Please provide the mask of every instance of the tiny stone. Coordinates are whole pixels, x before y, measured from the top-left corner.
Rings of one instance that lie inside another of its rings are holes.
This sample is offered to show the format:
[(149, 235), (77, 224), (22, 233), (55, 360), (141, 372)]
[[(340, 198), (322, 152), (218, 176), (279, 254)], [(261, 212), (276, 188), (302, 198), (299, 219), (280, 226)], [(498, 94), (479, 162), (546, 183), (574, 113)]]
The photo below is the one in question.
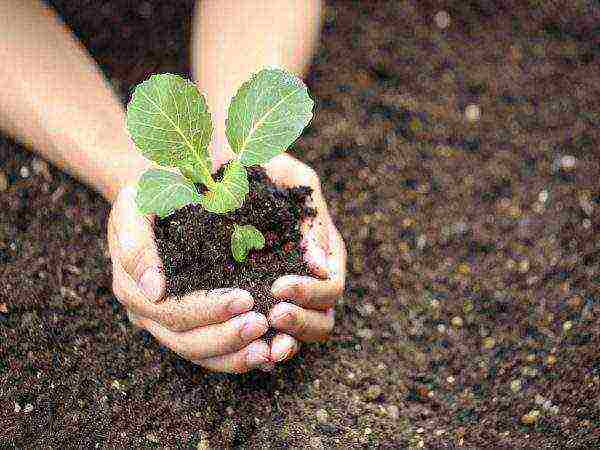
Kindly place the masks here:
[(520, 391), (521, 387), (521, 381), (520, 379), (516, 379), (512, 381), (511, 382), (510, 387), (513, 392), (515, 393)]
[(483, 347), (488, 350), (492, 349), (495, 345), (496, 343), (495, 339), (491, 337), (488, 337), (483, 340)]
[(575, 157), (571, 155), (564, 155), (560, 160), (560, 165), (562, 169), (567, 170), (571, 170), (575, 168), (577, 161)]
[(390, 404), (389, 406), (388, 404), (386, 409), (388, 414), (390, 418), (394, 420), (398, 420), (400, 416), (398, 406)]
[(3, 171), (0, 170), (0, 192), (3, 192), (7, 190), (9, 186), (9, 183), (8, 178)]
[(425, 429), (423, 428), (419, 428), (415, 430), (416, 432), (416, 433), (420, 434), (424, 433)]
[(451, 323), (454, 327), (459, 328), (463, 326), (463, 320), (460, 316), (456, 316), (451, 319)]
[(374, 333), (371, 329), (367, 328), (363, 328), (359, 330), (358, 329), (357, 335), (361, 338), (366, 339), (368, 340), (373, 338), (374, 337)]
[(325, 447), (321, 439), (317, 436), (314, 436), (310, 438), (309, 445), (311, 449), (316, 450), (321, 450), (325, 448)]
[(211, 448), (209, 440), (205, 437), (201, 437), (197, 445), (196, 450), (211, 450)]
[(375, 311), (376, 309), (374, 305), (370, 303), (367, 303), (363, 305), (362, 310), (364, 316), (368, 316), (372, 315)]
[(465, 112), (466, 117), (469, 122), (476, 122), (480, 119), (481, 115), (481, 110), (479, 106), (474, 104), (471, 104), (466, 107)]
[(149, 433), (145, 436), (147, 440), (153, 443), (159, 443), (159, 440), (157, 436), (151, 433)]
[(43, 160), (38, 158), (34, 158), (32, 162), (32, 169), (35, 174), (45, 176), (43, 177), (49, 180), (51, 178), (48, 164)]
[(549, 196), (549, 195), (548, 191), (544, 190), (539, 193), (538, 198), (539, 202), (544, 203), (548, 200)]
[(15, 402), (14, 407), (14, 412), (18, 414), (21, 410), (21, 405), (20, 407), (19, 403)]
[(323, 424), (328, 422), (329, 416), (329, 415), (327, 411), (323, 409), (319, 409), (316, 413), (316, 417), (318, 421), (318, 422)]
[(434, 19), (434, 20), (436, 24), (440, 29), (444, 29), (448, 27), (450, 25), (451, 19), (449, 13), (445, 11), (440, 11), (435, 14)]
[(527, 273), (529, 271), (530, 265), (529, 261), (526, 259), (525, 259), (519, 262), (519, 272), (523, 273)]
[(24, 413), (30, 413), (34, 410), (34, 406), (33, 405), (28, 403), (28, 405), (27, 403), (23, 409)]
[(26, 166), (22, 166), (20, 170), (20, 176), (23, 178), (28, 178), (30, 175), (30, 171), (28, 167)]
[(573, 326), (573, 322), (571, 321), (566, 321), (563, 325), (563, 329), (566, 333), (567, 332), (571, 330)]
[(374, 384), (374, 385), (369, 386), (367, 390), (365, 395), (368, 400), (373, 401), (380, 397), (382, 393), (382, 388), (378, 385)]
[(446, 431), (442, 429), (437, 429), (439, 430), (436, 430), (434, 434), (438, 437), (441, 436), (446, 433)]
[(446, 331), (446, 326), (442, 324), (441, 324), (437, 326), (437, 330), (440, 334), (444, 334)]
[(547, 366), (548, 365), (554, 365), (557, 361), (557, 360), (556, 356), (552, 355), (549, 355), (546, 359)]
[(527, 425), (531, 425), (536, 423), (538, 420), (540, 414), (539, 410), (533, 410), (528, 413), (522, 416), (521, 421), (523, 423)]
[(455, 382), (455, 378), (453, 376), (449, 376), (446, 381), (450, 384), (453, 384)]

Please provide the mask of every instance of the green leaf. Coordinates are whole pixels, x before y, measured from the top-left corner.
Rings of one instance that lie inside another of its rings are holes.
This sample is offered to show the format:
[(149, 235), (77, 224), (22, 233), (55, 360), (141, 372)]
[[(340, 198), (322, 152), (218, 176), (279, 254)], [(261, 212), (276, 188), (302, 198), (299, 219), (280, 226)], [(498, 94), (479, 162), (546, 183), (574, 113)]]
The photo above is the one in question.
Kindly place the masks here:
[(313, 101), (309, 96), (307, 88), (301, 80), (290, 73), (280, 69), (265, 69), (254, 75), (251, 80), (243, 84), (234, 97), (229, 107), (226, 125), (226, 134), (232, 150), (239, 155), (240, 162), (245, 166), (259, 165), (266, 162), (275, 156), (286, 151), (289, 146), (296, 140), (312, 118)]
[(171, 167), (177, 167), (195, 182), (202, 182), (207, 185), (212, 184), (210, 155), (208, 149), (212, 134), (212, 122), (204, 97), (193, 83), (173, 74), (157, 74), (138, 85), (127, 108), (127, 127), (134, 142), (143, 155), (161, 165)]
[(245, 198), (249, 191), (249, 184), (246, 170), (238, 160), (232, 160), (226, 166), (222, 180), (214, 184), (207, 193), (202, 196), (201, 201), (202, 206), (207, 210), (214, 213), (226, 213), (241, 207)]
[(136, 202), (139, 211), (143, 214), (156, 214), (160, 217), (164, 217), (170, 214), (176, 210), (192, 203), (196, 204), (200, 202), (201, 198), (195, 186), (191, 181), (176, 173), (161, 169), (152, 169), (145, 172), (139, 181)]
[(265, 244), (265, 239), (261, 232), (252, 225), (248, 225), (240, 226), (234, 223), (234, 231), (231, 237), (231, 250), (235, 260), (239, 262), (244, 262), (251, 249), (262, 249)]

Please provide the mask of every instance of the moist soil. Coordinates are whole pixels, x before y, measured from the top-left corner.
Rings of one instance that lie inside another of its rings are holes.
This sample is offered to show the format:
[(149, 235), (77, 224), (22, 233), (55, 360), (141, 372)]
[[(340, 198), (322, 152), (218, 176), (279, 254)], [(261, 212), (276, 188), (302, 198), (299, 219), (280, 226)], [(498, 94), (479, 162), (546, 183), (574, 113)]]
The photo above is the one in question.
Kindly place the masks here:
[[(328, 343), (303, 346), (299, 356), (268, 374), (259, 371), (241, 376), (210, 373), (179, 358), (145, 332), (134, 329), (111, 292), (111, 270), (105, 231), (109, 205), (87, 188), (3, 137), (0, 143), (0, 448), (466, 448), (521, 449), (600, 448), (600, 215), (600, 33), (600, 4), (592, 1), (340, 1), (326, 2), (321, 44), (308, 73), (309, 88), (316, 101), (316, 118), (291, 152), (318, 170), (333, 218), (349, 246), (348, 279), (344, 297), (337, 302), (334, 334)], [(175, 72), (189, 77), (189, 32), (193, 1), (52, 1), (97, 59), (126, 103), (134, 86), (154, 72)], [(440, 29), (435, 16), (441, 9), (449, 13), (449, 26)]]
[[(190, 205), (165, 218), (156, 220), (154, 226), (157, 245), (167, 280), (166, 293), (171, 296), (179, 296), (193, 291), (237, 287), (249, 291), (255, 299), (255, 310), (266, 315), (277, 300), (269, 292), (275, 279), (288, 274), (311, 275), (311, 271), (303, 258), (300, 227), (301, 222), (315, 215), (315, 210), (306, 206), (312, 190), (308, 187), (280, 188), (274, 185), (262, 168), (248, 168), (250, 191), (242, 207), (234, 212), (225, 215), (208, 213), (198, 205)], [(265, 235), (265, 247), (260, 250), (252, 250), (244, 263), (236, 262), (232, 257), (230, 239), (235, 225), (254, 225)]]

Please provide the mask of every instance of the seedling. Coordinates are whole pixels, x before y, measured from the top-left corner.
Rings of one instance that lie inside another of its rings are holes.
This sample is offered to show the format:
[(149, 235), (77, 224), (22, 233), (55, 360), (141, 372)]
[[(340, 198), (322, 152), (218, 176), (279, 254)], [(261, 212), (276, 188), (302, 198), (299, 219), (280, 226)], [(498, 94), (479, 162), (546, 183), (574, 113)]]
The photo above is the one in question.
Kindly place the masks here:
[[(212, 120), (204, 97), (193, 83), (179, 76), (171, 74), (156, 74), (137, 86), (127, 109), (127, 128), (135, 144), (144, 156), (167, 169), (157, 168), (146, 171), (140, 178), (136, 200), (137, 207), (142, 214), (154, 214), (165, 217), (190, 204), (198, 204), (211, 213), (224, 214), (240, 208), (250, 189), (246, 167), (263, 164), (285, 151), (296, 140), (312, 118), (313, 102), (304, 83), (291, 73), (276, 68), (261, 70), (241, 86), (231, 101), (226, 122), (226, 137), (236, 157), (227, 162), (220, 180), (215, 180), (212, 173), (212, 163), (209, 148), (213, 131)], [(236, 261), (243, 262), (251, 249), (262, 249), (266, 239), (255, 226), (235, 224), (231, 239), (231, 250)], [(205, 189), (198, 191), (196, 184), (202, 185)]]

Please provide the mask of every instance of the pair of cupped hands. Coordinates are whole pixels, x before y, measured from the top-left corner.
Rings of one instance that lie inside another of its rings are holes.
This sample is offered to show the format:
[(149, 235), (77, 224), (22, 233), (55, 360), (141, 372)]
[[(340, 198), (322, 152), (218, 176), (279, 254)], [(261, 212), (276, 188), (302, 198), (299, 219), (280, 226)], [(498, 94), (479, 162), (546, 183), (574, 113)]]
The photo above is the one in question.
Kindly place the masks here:
[[(276, 279), (271, 289), (273, 296), (281, 300), (271, 309), (266, 317), (252, 310), (254, 301), (250, 293), (238, 287), (194, 292), (177, 299), (165, 297), (165, 280), (152, 229), (153, 217), (140, 215), (134, 202), (137, 192), (135, 183), (122, 188), (113, 204), (108, 223), (108, 239), (113, 268), (113, 290), (116, 297), (124, 306), (132, 323), (150, 332), (159, 342), (184, 358), (213, 371), (241, 373), (257, 368), (268, 371), (296, 354), (302, 342), (315, 342), (327, 340), (333, 328), (335, 302), (343, 293), (345, 281), (346, 249), (344, 243), (329, 214), (315, 170), (284, 153), (263, 166), (274, 183), (282, 187), (308, 186), (313, 189), (311, 206), (317, 210), (316, 217), (308, 219), (301, 225), (304, 257), (315, 277), (288, 275)], [(262, 337), (270, 326), (278, 331), (269, 345)]]

